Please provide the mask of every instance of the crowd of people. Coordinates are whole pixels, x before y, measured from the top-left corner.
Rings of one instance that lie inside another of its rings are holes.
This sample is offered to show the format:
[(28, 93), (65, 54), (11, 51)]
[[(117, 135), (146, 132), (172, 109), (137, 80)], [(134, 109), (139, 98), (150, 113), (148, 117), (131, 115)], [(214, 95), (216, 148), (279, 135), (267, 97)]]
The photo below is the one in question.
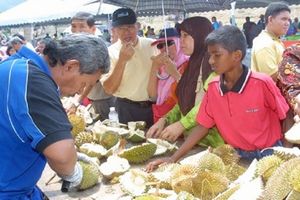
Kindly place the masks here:
[[(139, 26), (135, 12), (129, 8), (119, 8), (112, 14), (112, 29), (113, 39), (110, 44), (95, 35), (95, 20), (91, 14), (79, 12), (71, 20), (72, 34), (55, 41), (48, 38), (42, 40), (34, 50), (24, 38), (16, 34), (9, 42), (8, 57), (0, 63), (0, 91), (2, 95), (0, 99), (0, 131), (0, 155), (3, 160), (0, 170), (0, 199), (43, 199), (43, 193), (36, 185), (47, 162), (52, 169), (64, 180), (70, 182), (72, 187), (76, 187), (82, 179), (82, 167), (78, 163), (67, 112), (73, 112), (87, 97), (99, 115), (104, 119), (108, 118), (109, 107), (115, 106), (121, 124), (133, 121), (145, 121), (148, 129), (146, 137), (163, 139), (174, 142), (181, 137), (185, 137), (183, 144), (172, 156), (158, 159), (148, 163), (146, 170), (151, 171), (163, 163), (177, 162), (197, 144), (205, 146), (217, 146), (226, 143), (234, 147), (242, 158), (250, 160), (255, 158), (259, 159), (273, 152), (263, 150), (268, 147), (290, 145), (284, 138), (284, 134), (293, 124), (293, 115), (300, 115), (299, 75), (300, 59), (300, 44), (285, 49), (280, 38), (287, 33), (290, 25), (290, 10), (287, 4), (279, 2), (268, 5), (264, 16), (256, 26), (262, 25), (262, 31), (249, 43), (251, 36), (243, 33), (253, 25), (248, 17), (242, 31), (235, 26), (222, 25), (214, 18), (212, 22), (205, 17), (198, 16), (185, 19), (174, 28), (168, 28), (161, 31), (158, 38), (139, 36)], [(72, 96), (79, 93), (80, 97), (69, 111), (64, 109), (60, 100), (61, 96)], [(250, 67), (242, 63), (250, 43), (252, 47)]]

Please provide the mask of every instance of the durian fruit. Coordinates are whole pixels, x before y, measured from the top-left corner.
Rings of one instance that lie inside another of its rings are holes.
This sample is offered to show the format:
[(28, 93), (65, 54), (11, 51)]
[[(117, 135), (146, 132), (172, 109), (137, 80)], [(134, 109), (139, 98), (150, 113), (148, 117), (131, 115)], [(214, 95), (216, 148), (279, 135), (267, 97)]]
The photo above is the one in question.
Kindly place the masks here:
[(197, 164), (199, 170), (209, 170), (213, 172), (219, 173), (223, 173), (225, 170), (225, 166), (221, 158), (215, 154), (209, 152), (207, 153), (201, 157)]
[(79, 151), (91, 157), (96, 157), (100, 159), (101, 158), (107, 154), (107, 150), (102, 146), (98, 144), (86, 143), (85, 143), (79, 147)]
[(223, 161), (225, 165), (229, 165), (233, 163), (237, 163), (239, 161), (240, 157), (237, 152), (232, 146), (228, 144), (225, 144), (213, 149), (212, 152), (213, 153), (219, 156)]
[(145, 172), (141, 170), (137, 169), (132, 169), (125, 173), (126, 174), (121, 175), (119, 180), (121, 189), (127, 194), (128, 194), (135, 197), (143, 194), (148, 191), (149, 187), (147, 184), (148, 180), (148, 174)]
[(104, 133), (102, 133), (100, 138), (99, 143), (100, 144), (105, 148), (108, 150), (119, 142), (120, 138), (119, 134), (113, 131), (108, 131)]
[(281, 200), (285, 198), (292, 190), (293, 188), (289, 181), (292, 179), (291, 176), (293, 169), (300, 165), (300, 157), (298, 157), (287, 161), (281, 164), (275, 171), (268, 180), (266, 184), (265, 189), (262, 195), (262, 199), (267, 200)]
[(232, 182), (232, 185), (236, 185), (240, 184), (241, 185), (245, 183), (247, 183), (254, 179), (255, 177), (256, 168), (257, 168), (256, 166), (258, 161), (256, 160), (258, 159), (254, 159), (249, 166), (245, 172), (241, 175), (236, 180)]
[(195, 197), (191, 194), (185, 191), (182, 191), (178, 193), (176, 199), (177, 200), (197, 200), (199, 199)]
[(228, 188), (229, 184), (229, 180), (223, 175), (222, 174), (213, 172), (209, 170), (203, 170), (198, 172), (197, 176), (192, 178), (192, 194), (196, 197), (200, 198), (202, 200), (211, 200), (217, 196), (218, 194), (223, 192)]
[(127, 138), (127, 140), (135, 143), (142, 142), (146, 140), (145, 133), (143, 130), (136, 129), (138, 130), (130, 130), (129, 135)]
[(231, 163), (233, 164), (227, 165), (225, 167), (225, 174), (227, 178), (231, 181), (234, 181), (246, 171), (246, 170), (247, 169), (242, 166), (236, 163)]
[(156, 150), (157, 146), (155, 144), (149, 143), (143, 143), (143, 144), (135, 146), (132, 147), (128, 149), (124, 149), (123, 151), (119, 153), (119, 157), (125, 158), (126, 159), (131, 163), (142, 163), (146, 161), (151, 158), (154, 154)]
[(117, 176), (119, 176), (123, 174), (130, 169), (130, 167), (129, 162), (125, 159), (114, 155), (108, 157), (106, 162), (102, 163), (100, 167), (100, 171), (105, 178), (112, 179)]
[(150, 188), (147, 192), (147, 194), (157, 196), (164, 199), (168, 198), (174, 195), (176, 195), (176, 194), (173, 190), (163, 189), (162, 187), (162, 189), (151, 187), (153, 188)]
[(156, 151), (154, 155), (156, 156), (164, 154), (168, 152), (173, 152), (177, 150), (179, 148), (174, 144), (172, 144), (165, 140), (159, 139), (148, 138), (147, 141), (148, 142), (152, 143), (157, 145), (157, 147)]
[(237, 200), (241, 199), (246, 200), (254, 200), (258, 199), (261, 195), (263, 191), (264, 186), (261, 177), (257, 177), (251, 181), (240, 186), (240, 188), (230, 196), (228, 200)]
[(256, 174), (255, 172), (256, 177), (261, 176), (262, 176), (263, 181), (265, 181), (266, 182), (273, 173), (283, 162), (283, 160), (275, 155), (271, 155), (269, 156), (263, 157), (263, 158), (259, 160), (256, 166)]
[(188, 164), (192, 164), (197, 165), (198, 161), (202, 158), (201, 157), (205, 155), (209, 152), (207, 148), (206, 150), (200, 152), (192, 155), (190, 156), (188, 156), (182, 159), (179, 163), (183, 165)]
[(68, 114), (68, 118), (72, 126), (72, 130), (71, 132), (74, 138), (81, 132), (84, 131), (86, 125), (84, 120), (83, 118), (79, 116), (74, 114), (70, 114), (69, 116)]
[(300, 166), (298, 165), (299, 166), (295, 166), (295, 167), (291, 172), (289, 178), (289, 185), (290, 183), (294, 191), (298, 192), (299, 194), (300, 192)]
[(97, 166), (95, 164), (83, 162), (82, 161), (78, 161), (82, 168), (83, 172), (83, 177), (80, 184), (78, 188), (80, 190), (84, 190), (92, 187), (98, 183), (101, 174), (100, 173)]
[(128, 128), (131, 130), (139, 130), (137, 129), (141, 130), (145, 130), (146, 126), (146, 122), (144, 121), (133, 121), (126, 123), (128, 124)]
[(286, 200), (299, 200), (300, 198), (300, 193), (294, 190), (292, 190), (285, 199)]
[(171, 175), (171, 185), (173, 190), (177, 193), (178, 193), (181, 191), (185, 191), (191, 193), (193, 192), (192, 189), (193, 184), (192, 179), (197, 176), (198, 168), (193, 165), (180, 165), (176, 167), (175, 167), (172, 172)]
[(300, 156), (300, 152), (299, 148), (295, 147), (291, 148), (281, 147), (272, 147), (271, 149), (275, 150), (273, 154), (277, 156), (283, 160), (286, 161)]
[(228, 200), (230, 196), (232, 196), (236, 191), (240, 189), (240, 185), (235, 185), (231, 187), (230, 187), (225, 191), (221, 193), (212, 200)]
[(92, 143), (94, 140), (93, 134), (91, 132), (87, 132), (83, 131), (84, 132), (80, 132), (75, 138), (75, 145), (79, 148), (82, 144), (87, 143)]
[(163, 198), (153, 195), (147, 194), (143, 195), (133, 198), (135, 199), (133, 200), (162, 200)]

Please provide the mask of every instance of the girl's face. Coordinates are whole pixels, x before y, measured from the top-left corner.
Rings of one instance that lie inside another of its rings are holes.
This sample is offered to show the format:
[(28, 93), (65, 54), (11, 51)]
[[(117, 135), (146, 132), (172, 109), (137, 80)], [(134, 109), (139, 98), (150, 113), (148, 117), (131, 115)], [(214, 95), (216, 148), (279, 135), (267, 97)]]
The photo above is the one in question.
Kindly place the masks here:
[(176, 59), (177, 51), (176, 47), (175, 42), (174, 40), (170, 40), (167, 42), (167, 46), (164, 41), (158, 44), (157, 43), (157, 48), (159, 49), (161, 53), (165, 53), (167, 52), (166, 48), (168, 48), (168, 52), (170, 59), (174, 61)]
[(192, 55), (193, 51), (194, 51), (194, 40), (191, 35), (190, 35), (186, 32), (181, 30), (180, 42), (181, 48), (184, 54), (189, 56)]

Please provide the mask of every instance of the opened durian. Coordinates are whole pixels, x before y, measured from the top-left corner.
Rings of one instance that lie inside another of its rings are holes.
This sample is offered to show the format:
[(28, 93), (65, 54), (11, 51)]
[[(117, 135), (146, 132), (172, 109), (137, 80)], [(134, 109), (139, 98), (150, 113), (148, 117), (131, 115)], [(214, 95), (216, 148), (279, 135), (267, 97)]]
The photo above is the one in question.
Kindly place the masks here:
[(145, 130), (146, 126), (146, 122), (144, 121), (130, 121), (132, 122), (128, 122), (128, 129), (133, 130)]
[(219, 156), (223, 161), (225, 165), (229, 165), (233, 163), (237, 163), (239, 161), (240, 157), (237, 152), (232, 146), (228, 144), (225, 144), (213, 149), (212, 152), (213, 153)]
[(82, 144), (87, 143), (92, 143), (94, 140), (93, 134), (91, 132), (87, 132), (83, 131), (84, 132), (80, 132), (75, 138), (75, 145), (79, 148)]
[(120, 177), (120, 186), (121, 188), (125, 193), (135, 197), (135, 196), (139, 196), (145, 193), (149, 188), (149, 186), (147, 186), (148, 178), (148, 174), (145, 172), (141, 170), (137, 169), (131, 169)]
[(107, 161), (100, 165), (100, 171), (105, 178), (111, 179), (117, 176), (119, 176), (123, 174), (130, 169), (130, 166), (127, 160), (114, 155), (115, 156), (109, 156), (107, 159)]
[(157, 148), (155, 154), (154, 154), (155, 156), (164, 154), (168, 152), (173, 152), (177, 150), (179, 148), (174, 144), (172, 144), (165, 140), (159, 139), (148, 138), (147, 141), (149, 142), (157, 145)]
[(71, 132), (73, 136), (74, 139), (80, 132), (84, 131), (86, 125), (84, 120), (83, 118), (79, 116), (74, 114), (70, 114), (69, 116), (68, 114), (68, 118), (72, 126), (72, 130)]
[(108, 150), (119, 142), (120, 138), (119, 134), (113, 131), (108, 131), (104, 133), (102, 133), (100, 138), (99, 143), (100, 144), (105, 148)]
[(226, 176), (230, 181), (234, 181), (246, 171), (246, 168), (245, 168), (240, 165), (236, 163), (231, 163), (233, 164), (227, 165), (225, 167), (225, 172)]
[(129, 135), (127, 138), (127, 140), (135, 143), (142, 142), (146, 140), (145, 136), (145, 132), (142, 130), (136, 129), (138, 130), (130, 130)]
[(107, 150), (102, 146), (98, 144), (86, 143), (82, 145), (81, 145), (79, 149), (80, 152), (84, 153), (89, 156), (92, 157), (96, 157), (100, 159), (101, 158), (107, 154)]
[(299, 148), (295, 147), (291, 148), (281, 147), (272, 147), (271, 149), (275, 150), (274, 151), (274, 155), (278, 156), (280, 158), (285, 161), (290, 159), (295, 158), (300, 156), (300, 152)]
[(300, 193), (300, 165), (296, 166), (295, 167), (291, 172), (289, 178), (289, 182), (292, 186), (293, 190), (294, 190), (299, 193)]
[(212, 200), (228, 200), (230, 196), (232, 196), (236, 191), (240, 189), (240, 185), (236, 185), (231, 187), (230, 187), (226, 190), (218, 195)]
[(80, 166), (81, 165), (83, 172), (83, 177), (81, 181), (80, 186), (77, 188), (80, 190), (84, 190), (92, 187), (98, 183), (101, 174), (100, 173), (98, 168), (95, 164), (79, 161)]
[(151, 158), (154, 154), (157, 148), (155, 144), (149, 143), (143, 143), (143, 144), (135, 146), (132, 147), (128, 149), (124, 149), (123, 151), (119, 153), (119, 156), (126, 159), (131, 163), (142, 163), (146, 161)]

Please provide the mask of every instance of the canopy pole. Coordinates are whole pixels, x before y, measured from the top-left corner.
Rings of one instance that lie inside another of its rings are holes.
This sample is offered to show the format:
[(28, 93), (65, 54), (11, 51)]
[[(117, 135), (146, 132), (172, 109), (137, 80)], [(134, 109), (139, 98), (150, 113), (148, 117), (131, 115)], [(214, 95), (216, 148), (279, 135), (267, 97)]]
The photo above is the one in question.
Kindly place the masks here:
[(164, 31), (165, 35), (164, 33), (165, 39), (165, 46), (167, 55), (169, 55), (169, 53), (167, 43), (167, 38), (166, 29), (165, 16), (164, 1), (165, 0), (162, 0), (162, 13), (163, 17)]
[(103, 0), (100, 0), (100, 2), (96, 15), (98, 15), (100, 13), (103, 2)]
[(139, 5), (139, 0), (136, 1), (135, 11), (137, 14), (138, 3)]

